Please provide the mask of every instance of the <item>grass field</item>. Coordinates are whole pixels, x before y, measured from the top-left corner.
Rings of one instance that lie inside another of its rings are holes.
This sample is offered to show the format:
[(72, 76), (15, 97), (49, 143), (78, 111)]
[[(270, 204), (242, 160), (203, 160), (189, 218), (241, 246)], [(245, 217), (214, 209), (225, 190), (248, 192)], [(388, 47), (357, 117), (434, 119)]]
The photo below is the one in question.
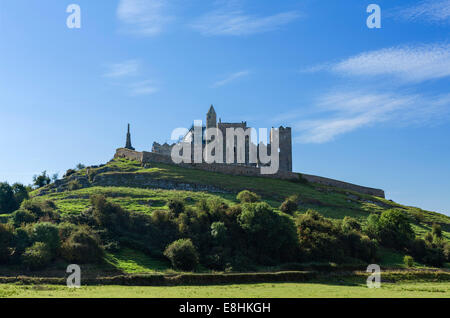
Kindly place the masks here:
[(311, 298), (319, 297), (334, 298), (373, 298), (408, 298), (413, 297), (450, 298), (450, 282), (402, 282), (400, 283), (383, 283), (380, 289), (370, 289), (364, 284), (350, 284), (302, 283), (275, 283), (207, 286), (184, 286), (162, 287), (114, 286), (83, 286), (79, 289), (70, 289), (64, 286), (46, 285), (0, 285), (0, 297), (18, 297), (22, 298), (33, 297), (46, 298), (50, 297), (67, 298), (75, 298), (79, 297), (88, 298), (208, 298), (212, 297), (217, 298)]

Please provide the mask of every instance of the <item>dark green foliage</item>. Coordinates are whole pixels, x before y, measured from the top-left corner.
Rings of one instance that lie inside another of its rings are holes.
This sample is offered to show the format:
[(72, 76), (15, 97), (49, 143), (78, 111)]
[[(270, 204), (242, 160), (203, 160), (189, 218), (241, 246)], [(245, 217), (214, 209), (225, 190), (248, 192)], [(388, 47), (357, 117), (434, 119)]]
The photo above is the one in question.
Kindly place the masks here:
[(64, 222), (58, 225), (60, 239), (62, 242), (67, 240), (71, 234), (75, 232), (76, 231), (78, 227), (75, 224), (67, 222)]
[(85, 227), (81, 227), (72, 233), (62, 245), (61, 250), (61, 254), (67, 261), (79, 264), (92, 263), (96, 263), (101, 261), (103, 255), (103, 251), (101, 247), (99, 239), (89, 228)]
[(48, 176), (46, 171), (44, 171), (40, 174), (42, 175), (35, 175), (33, 178), (33, 184), (36, 188), (40, 188), (45, 186), (51, 183), (51, 178)]
[(64, 175), (63, 177), (66, 178), (70, 176), (75, 173), (76, 173), (76, 170), (72, 169), (68, 169)]
[[(349, 257), (356, 258), (369, 262), (374, 259), (377, 251), (377, 244), (368, 237), (363, 235), (354, 229), (355, 225), (353, 221), (349, 220), (341, 224), (333, 222), (325, 218), (315, 211), (309, 210), (304, 214), (299, 216), (297, 220), (300, 249), (305, 253), (308, 260), (312, 261), (316, 261), (320, 260), (324, 261), (343, 262)], [(352, 228), (348, 228), (348, 224), (353, 224)]]
[(15, 247), (15, 256), (17, 256), (22, 255), (26, 248), (30, 246), (32, 242), (30, 237), (26, 229), (22, 228), (17, 228), (14, 233), (13, 244)]
[(226, 225), (222, 222), (215, 222), (211, 224), (211, 234), (213, 238), (219, 242), (219, 244), (223, 244), (226, 240), (227, 236), (227, 229)]
[(247, 190), (242, 190), (244, 191), (239, 192), (236, 198), (239, 201), (242, 203), (253, 203), (261, 201), (261, 197), (255, 193), (252, 192)]
[(5, 183), (0, 183), (0, 213), (10, 213), (17, 209), (18, 208), (18, 204), (17, 202), (12, 188), (8, 183), (4, 182)]
[(93, 206), (93, 216), (98, 225), (106, 228), (113, 231), (120, 231), (128, 228), (129, 222), (128, 213), (121, 208), (120, 206), (109, 201), (102, 195), (93, 195), (91, 198), (91, 203)]
[(20, 210), (26, 211), (30, 213), (34, 216), (35, 220), (50, 221), (59, 221), (60, 217), (58, 212), (57, 212), (55, 203), (50, 200), (42, 201), (30, 200), (26, 200), (21, 204)]
[(82, 186), (78, 180), (72, 180), (68, 182), (67, 188), (70, 192), (71, 191), (77, 190), (82, 188)]
[(168, 245), (164, 253), (164, 254), (171, 262), (174, 268), (179, 270), (192, 271), (197, 267), (198, 263), (198, 255), (195, 247), (190, 239), (180, 239)]
[(446, 262), (450, 262), (450, 244), (448, 243), (447, 243), (444, 248), (444, 249), (443, 253), (445, 258), (446, 258)]
[(49, 251), (54, 255), (55, 255), (61, 244), (58, 227), (56, 225), (46, 222), (38, 223), (34, 225), (31, 236), (31, 240), (34, 242), (41, 242), (45, 243)]
[(178, 217), (178, 215), (184, 212), (185, 208), (184, 204), (181, 200), (175, 199), (170, 199), (167, 203), (167, 205), (173, 217)]
[(85, 168), (86, 166), (83, 164), (80, 163), (76, 165), (76, 169), (78, 170), (81, 170)]
[(296, 196), (290, 196), (292, 197), (288, 197), (281, 205), (279, 209), (283, 212), (292, 215), (298, 208), (298, 197)]
[(242, 212), (238, 217), (238, 223), (244, 231), (246, 235), (246, 241), (249, 243), (248, 250), (250, 256), (260, 262), (269, 264), (278, 261), (289, 261), (295, 259), (297, 252), (298, 243), (295, 224), (288, 216), (277, 214), (266, 202), (260, 203), (248, 203), (243, 205)]
[(18, 227), (24, 224), (32, 223), (36, 221), (36, 217), (29, 211), (20, 209), (22, 210), (18, 210), (12, 214), (12, 221), (15, 227)]
[(408, 247), (414, 239), (415, 235), (410, 223), (408, 216), (400, 210), (396, 209), (391, 209), (383, 212), (379, 218), (375, 216), (369, 216), (365, 230), (370, 237), (376, 239), (384, 246), (402, 250)]
[(12, 190), (14, 194), (14, 196), (18, 207), (24, 201), (29, 199), (29, 195), (27, 187), (22, 184), (18, 183), (14, 183), (12, 186)]
[(0, 264), (4, 264), (8, 262), (10, 258), (12, 252), (10, 248), (13, 238), (14, 238), (13, 229), (10, 225), (0, 223)]
[(345, 216), (342, 222), (342, 230), (345, 232), (356, 231), (360, 232), (362, 228), (361, 229), (361, 224), (354, 218), (347, 216)]
[(30, 247), (26, 248), (26, 249), (22, 256), (22, 261), (23, 265), (29, 269), (33, 270), (42, 269), (49, 265), (52, 259), (52, 254), (49, 248), (45, 243), (41, 242), (36, 242)]
[(409, 256), (410, 255), (405, 255), (403, 259), (404, 263), (407, 267), (412, 267), (414, 263), (414, 261), (413, 257)]
[(432, 235), (437, 238), (442, 238), (442, 230), (440, 225), (436, 223), (433, 223), (432, 228)]

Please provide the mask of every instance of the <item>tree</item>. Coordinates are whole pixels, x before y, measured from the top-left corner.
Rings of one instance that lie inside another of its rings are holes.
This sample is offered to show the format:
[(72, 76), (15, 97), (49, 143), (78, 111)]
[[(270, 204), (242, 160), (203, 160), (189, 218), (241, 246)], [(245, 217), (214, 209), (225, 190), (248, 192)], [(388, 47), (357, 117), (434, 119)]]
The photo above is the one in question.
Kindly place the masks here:
[(194, 270), (199, 263), (197, 251), (191, 240), (192, 239), (180, 239), (168, 245), (163, 254), (170, 260), (172, 264), (175, 269), (190, 271)]
[(59, 234), (59, 230), (57, 226), (53, 224), (46, 222), (42, 222), (44, 223), (39, 223), (35, 224), (32, 232), (31, 239), (35, 242), (41, 242), (45, 243), (51, 253), (54, 255), (59, 248), (61, 244)]
[(342, 229), (344, 232), (355, 231), (361, 231), (361, 226), (359, 222), (354, 218), (347, 216), (345, 216), (342, 222)]
[(287, 198), (286, 199), (281, 205), (279, 209), (283, 212), (288, 214), (292, 214), (294, 212), (298, 209), (298, 197), (296, 196), (291, 196)]
[(4, 182), (5, 183), (0, 183), (0, 213), (10, 213), (14, 211), (18, 208), (18, 205), (14, 194), (13, 189), (8, 183)]
[(398, 249), (402, 249), (409, 246), (415, 238), (415, 234), (411, 226), (408, 218), (405, 213), (397, 209), (390, 209), (392, 210), (387, 210), (382, 213), (378, 221), (378, 239), (382, 245)]
[(169, 199), (167, 203), (167, 205), (172, 216), (176, 218), (177, 216), (185, 211), (185, 207), (183, 202), (181, 200), (177, 199)]
[(62, 245), (62, 249), (61, 254), (67, 261), (81, 264), (86, 263), (94, 263), (98, 262), (102, 259), (103, 251), (101, 247), (100, 241), (98, 237), (91, 232), (88, 228), (82, 227), (71, 234), (68, 238)]
[(85, 168), (86, 166), (80, 163), (76, 165), (76, 169), (79, 170), (81, 170)]
[(298, 243), (296, 230), (294, 222), (287, 215), (283, 215), (275, 212), (271, 206), (264, 202), (248, 203), (243, 205), (242, 212), (238, 217), (238, 222), (240, 226), (246, 234), (246, 240), (249, 244), (249, 249), (248, 253), (257, 260), (262, 263), (273, 262), (278, 260), (287, 261), (293, 260), (296, 255)]
[(239, 192), (236, 198), (239, 201), (242, 203), (250, 203), (259, 202), (261, 199), (261, 197), (255, 193), (252, 192), (247, 190), (242, 190), (244, 191)]
[(52, 254), (50, 250), (46, 244), (42, 242), (35, 242), (32, 246), (27, 248), (22, 256), (22, 261), (24, 265), (28, 268), (32, 270), (41, 269), (47, 266), (51, 262), (52, 258)]
[(14, 183), (12, 186), (12, 190), (14, 194), (15, 199), (18, 206), (25, 200), (27, 200), (29, 199), (29, 195), (27, 187), (26, 187), (22, 184), (18, 183)]
[(59, 176), (59, 173), (54, 173), (51, 178), (51, 181), (54, 182), (57, 180), (58, 180)]
[(44, 187), (45, 186), (51, 183), (51, 180), (46, 171), (42, 171), (41, 175), (36, 176), (36, 174), (33, 178), (33, 184), (38, 188)]

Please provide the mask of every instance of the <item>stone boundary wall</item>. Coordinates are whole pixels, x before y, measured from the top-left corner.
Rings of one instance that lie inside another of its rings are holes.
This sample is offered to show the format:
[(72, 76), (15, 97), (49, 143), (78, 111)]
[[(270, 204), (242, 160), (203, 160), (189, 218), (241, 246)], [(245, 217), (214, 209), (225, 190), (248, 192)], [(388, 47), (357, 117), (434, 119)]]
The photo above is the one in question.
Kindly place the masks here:
[[(233, 175), (246, 176), (254, 176), (290, 180), (299, 180), (299, 174), (285, 171), (280, 171), (276, 174), (270, 175), (264, 175), (260, 174), (260, 169), (256, 167), (222, 164), (195, 163), (191, 164), (182, 163), (176, 165), (186, 168), (190, 168)], [(360, 193), (372, 195), (385, 198), (384, 190), (367, 187), (357, 185), (341, 181), (313, 175), (301, 174), (302, 177), (309, 182), (336, 187)], [(174, 164), (171, 157), (151, 152), (140, 152), (131, 150), (124, 148), (118, 148), (114, 157), (119, 158), (123, 157), (139, 161), (143, 163), (152, 163)]]
[(353, 191), (361, 193), (375, 196), (385, 198), (385, 194), (382, 189), (378, 189), (367, 187), (357, 185), (337, 180), (327, 178), (314, 175), (302, 174), (302, 178), (306, 179), (308, 182), (320, 184), (330, 186), (336, 187)]

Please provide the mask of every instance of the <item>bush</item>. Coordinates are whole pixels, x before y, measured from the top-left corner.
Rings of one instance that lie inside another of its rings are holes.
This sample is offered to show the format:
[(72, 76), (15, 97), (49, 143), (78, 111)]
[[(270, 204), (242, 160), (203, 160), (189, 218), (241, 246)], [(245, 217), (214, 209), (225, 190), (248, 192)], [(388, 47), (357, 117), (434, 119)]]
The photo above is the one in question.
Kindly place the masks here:
[(62, 244), (61, 250), (61, 254), (65, 260), (76, 263), (80, 264), (89, 263), (95, 263), (101, 260), (103, 255), (103, 251), (100, 245), (99, 239), (88, 229), (83, 227), (79, 229), (70, 235), (68, 239)]
[(173, 242), (165, 249), (164, 254), (171, 262), (174, 268), (180, 270), (191, 271), (195, 269), (198, 264), (198, 255), (195, 247), (190, 239), (180, 239)]
[(293, 214), (298, 208), (298, 198), (295, 196), (291, 196), (284, 201), (279, 208), (282, 212), (289, 214)]
[(410, 246), (415, 237), (415, 234), (411, 226), (408, 218), (404, 212), (397, 209), (391, 209), (383, 212), (379, 218), (369, 216), (366, 229), (368, 231), (367, 234), (373, 238), (375, 238), (384, 246), (394, 248), (398, 250), (401, 250)]
[(171, 216), (175, 218), (179, 216), (178, 215), (184, 212), (185, 211), (185, 207), (183, 202), (181, 200), (175, 199), (169, 199), (167, 203), (168, 208), (171, 213)]
[(31, 242), (31, 240), (27, 231), (23, 228), (17, 228), (14, 233), (14, 237), (15, 255), (22, 255), (26, 248), (30, 246)]
[(433, 223), (432, 228), (432, 235), (437, 238), (442, 238), (442, 230), (440, 225), (436, 223)]
[(51, 183), (51, 178), (48, 176), (46, 171), (44, 171), (40, 174), (42, 175), (34, 176), (33, 177), (33, 184), (36, 188), (40, 188), (45, 186)]
[(450, 244), (448, 243), (444, 246), (444, 250), (443, 252), (447, 262), (450, 262)]
[(82, 188), (82, 187), (81, 183), (77, 180), (72, 180), (68, 182), (67, 188), (70, 192), (71, 191), (77, 190)]
[(27, 187), (26, 187), (22, 184), (18, 183), (14, 183), (12, 186), (12, 190), (14, 194), (15, 200), (18, 206), (24, 201), (29, 199), (29, 195)]
[(217, 242), (221, 243), (225, 242), (227, 233), (227, 228), (223, 222), (215, 222), (211, 224), (211, 234), (213, 238), (217, 240)]
[(288, 216), (277, 213), (264, 201), (259, 203), (247, 203), (243, 205), (242, 212), (237, 219), (240, 226), (245, 233), (248, 251), (249, 254), (260, 263), (272, 263), (278, 261), (292, 261), (297, 257), (298, 245), (297, 233), (294, 222)]
[(110, 230), (114, 231), (118, 231), (129, 228), (129, 222), (128, 213), (125, 211), (118, 205), (109, 201), (102, 195), (92, 195), (91, 198), (91, 203), (93, 206), (93, 216), (97, 224)]
[(252, 203), (259, 202), (261, 199), (261, 197), (255, 193), (252, 192), (247, 190), (242, 190), (244, 191), (239, 192), (236, 198), (239, 201), (242, 203)]
[(355, 231), (361, 231), (361, 224), (354, 218), (347, 216), (345, 216), (342, 222), (342, 226), (341, 224), (342, 229), (344, 232)]
[(52, 254), (49, 248), (45, 243), (41, 242), (36, 242), (30, 247), (26, 249), (22, 256), (22, 262), (28, 269), (35, 270), (44, 268), (50, 264), (52, 258)]
[(76, 173), (76, 170), (72, 169), (68, 169), (64, 175), (63, 178), (66, 178), (70, 176), (75, 173)]
[(375, 241), (355, 230), (357, 226), (353, 219), (348, 219), (342, 223), (330, 221), (315, 211), (310, 210), (297, 218), (299, 241), (301, 250), (304, 251), (309, 261), (324, 261), (343, 262), (350, 258), (357, 258), (369, 262), (373, 261), (376, 257), (378, 245)]
[(42, 201), (34, 200), (25, 200), (21, 205), (21, 210), (24, 210), (30, 213), (34, 216), (35, 220), (39, 220), (39, 219), (48, 221), (51, 220), (58, 221), (60, 218), (59, 214), (56, 210), (56, 205), (53, 201), (49, 200)]
[(34, 215), (33, 214), (26, 210), (18, 210), (12, 214), (12, 221), (15, 227), (18, 227), (24, 224), (32, 223), (36, 221), (36, 219)]
[(12, 188), (8, 183), (4, 182), (5, 183), (0, 183), (0, 214), (5, 213), (10, 213), (17, 209), (18, 208), (18, 204), (14, 195), (13, 189)]
[(32, 232), (31, 238), (33, 242), (40, 242), (45, 243), (49, 251), (54, 255), (55, 255), (61, 244), (58, 227), (56, 225), (46, 222), (38, 223), (34, 225)]
[(3, 264), (8, 262), (9, 260), (11, 255), (11, 251), (10, 246), (12, 245), (12, 241), (14, 236), (13, 233), (13, 229), (11, 225), (8, 225), (0, 223), (0, 264)]
[(404, 264), (408, 267), (412, 267), (414, 262), (414, 261), (413, 257), (409, 256), (410, 255), (405, 255), (403, 259)]
[(58, 229), (59, 227), (59, 233), (60, 239), (62, 242), (67, 240), (70, 236), (71, 234), (75, 232), (78, 228), (75, 224), (67, 222), (66, 222), (59, 224)]

